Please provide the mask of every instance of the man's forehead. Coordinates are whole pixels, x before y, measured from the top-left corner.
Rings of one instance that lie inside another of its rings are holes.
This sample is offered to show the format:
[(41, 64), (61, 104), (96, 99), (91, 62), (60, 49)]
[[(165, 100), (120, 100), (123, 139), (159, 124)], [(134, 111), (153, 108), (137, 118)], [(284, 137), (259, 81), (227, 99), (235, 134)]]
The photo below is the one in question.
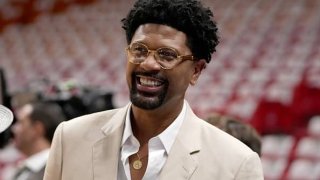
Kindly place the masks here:
[(177, 29), (167, 25), (161, 24), (150, 23), (146, 23), (141, 25), (137, 28), (136, 33), (161, 33), (163, 35), (168, 35), (166, 36), (174, 35), (176, 36), (178, 34), (182, 36), (186, 35), (185, 34), (184, 32), (177, 30)]
[[(186, 41), (187, 43), (187, 37), (184, 32), (178, 30), (169, 26), (160, 24), (148, 23), (149, 24), (144, 24), (139, 26), (135, 32), (135, 33), (132, 39), (133, 42), (138, 41), (142, 41), (148, 45), (151, 49), (158, 48), (158, 46), (169, 46), (179, 51), (183, 51), (183, 47), (187, 48)], [(158, 39), (160, 41), (155, 41), (154, 39)], [(190, 52), (186, 52), (184, 53), (188, 53)], [(157, 47), (152, 47), (155, 46)]]

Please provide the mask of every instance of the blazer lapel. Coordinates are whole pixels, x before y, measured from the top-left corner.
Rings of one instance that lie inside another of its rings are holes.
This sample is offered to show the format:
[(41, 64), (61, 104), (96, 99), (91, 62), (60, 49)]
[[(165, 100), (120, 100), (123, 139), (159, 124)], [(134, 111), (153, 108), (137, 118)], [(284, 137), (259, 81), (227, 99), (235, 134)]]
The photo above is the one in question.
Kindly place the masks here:
[(161, 172), (160, 177), (161, 180), (173, 179), (177, 180), (182, 179), (190, 179), (193, 173), (196, 169), (198, 164), (192, 157), (192, 152), (190, 155), (190, 152), (186, 149), (185, 148), (181, 142), (177, 141), (176, 141), (173, 148), (171, 150), (166, 163)]
[(128, 105), (117, 112), (105, 125), (101, 130), (105, 136), (97, 141), (93, 146), (92, 152), (93, 162), (93, 180), (105, 180), (106, 175), (110, 179), (117, 179), (118, 165), (119, 154), (123, 131), (126, 113), (130, 106)]
[(198, 139), (199, 135), (198, 134), (199, 132), (197, 127), (199, 118), (195, 116), (187, 102), (186, 101), (187, 108), (186, 117), (180, 129), (176, 139), (171, 149), (166, 163), (162, 170), (160, 175), (160, 179), (166, 180), (167, 179), (176, 179), (174, 180), (183, 179), (190, 179), (198, 166), (197, 154), (200, 152), (200, 140)]

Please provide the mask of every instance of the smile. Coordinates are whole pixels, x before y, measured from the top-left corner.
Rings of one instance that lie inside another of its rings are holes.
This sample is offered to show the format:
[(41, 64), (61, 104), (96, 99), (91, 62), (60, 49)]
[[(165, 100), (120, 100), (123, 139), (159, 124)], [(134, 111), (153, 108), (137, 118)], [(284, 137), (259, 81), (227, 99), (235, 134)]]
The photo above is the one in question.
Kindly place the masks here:
[(141, 76), (137, 76), (138, 83), (143, 86), (154, 87), (161, 86), (163, 83), (163, 81), (156, 79), (148, 77)]

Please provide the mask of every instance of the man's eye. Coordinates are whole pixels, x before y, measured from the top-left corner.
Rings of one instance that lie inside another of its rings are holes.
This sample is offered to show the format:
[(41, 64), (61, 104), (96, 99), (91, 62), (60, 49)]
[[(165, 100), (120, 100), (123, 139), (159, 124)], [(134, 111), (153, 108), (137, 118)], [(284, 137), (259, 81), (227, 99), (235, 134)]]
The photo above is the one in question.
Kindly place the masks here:
[(176, 55), (175, 51), (168, 49), (162, 49), (158, 50), (158, 53), (161, 58), (165, 58), (167, 60), (172, 60), (177, 58), (177, 53)]
[(134, 47), (133, 50), (134, 51), (142, 52), (146, 52), (146, 48), (137, 46), (138, 47)]

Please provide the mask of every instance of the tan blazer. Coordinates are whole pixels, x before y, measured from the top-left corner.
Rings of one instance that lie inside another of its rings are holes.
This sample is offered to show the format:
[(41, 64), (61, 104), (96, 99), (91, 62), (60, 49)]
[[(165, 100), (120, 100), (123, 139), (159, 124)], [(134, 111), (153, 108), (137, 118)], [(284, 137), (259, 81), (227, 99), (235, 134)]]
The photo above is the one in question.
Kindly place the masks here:
[[(84, 116), (60, 124), (55, 133), (50, 154), (45, 173), (45, 180), (117, 180), (118, 162), (120, 147), (126, 114), (131, 104), (119, 109), (106, 111)], [(182, 180), (186, 179), (199, 180), (258, 180), (263, 179), (261, 163), (258, 155), (241, 142), (224, 132), (200, 119), (192, 112), (191, 108), (187, 105), (186, 119), (183, 123), (170, 152), (167, 161), (162, 170), (160, 176), (160, 180)]]

